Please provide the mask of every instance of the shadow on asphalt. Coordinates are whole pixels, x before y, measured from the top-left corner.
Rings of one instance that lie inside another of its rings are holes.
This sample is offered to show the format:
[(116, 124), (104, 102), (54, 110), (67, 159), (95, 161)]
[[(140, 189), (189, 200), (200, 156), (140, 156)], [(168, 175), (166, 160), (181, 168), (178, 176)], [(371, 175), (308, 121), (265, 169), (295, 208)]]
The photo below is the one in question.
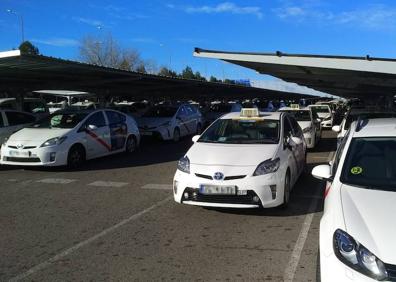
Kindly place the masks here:
[[(122, 168), (143, 166), (164, 163), (174, 161), (176, 161), (182, 157), (192, 145), (191, 137), (185, 137), (177, 143), (169, 141), (159, 141), (151, 139), (143, 140), (140, 147), (133, 153), (129, 155), (130, 154), (121, 153), (87, 161), (84, 165), (75, 171), (82, 171), (105, 170)], [(39, 171), (52, 171), (56, 172), (71, 171), (66, 167), (34, 167), (2, 166), (0, 170), (14, 170), (21, 169)]]

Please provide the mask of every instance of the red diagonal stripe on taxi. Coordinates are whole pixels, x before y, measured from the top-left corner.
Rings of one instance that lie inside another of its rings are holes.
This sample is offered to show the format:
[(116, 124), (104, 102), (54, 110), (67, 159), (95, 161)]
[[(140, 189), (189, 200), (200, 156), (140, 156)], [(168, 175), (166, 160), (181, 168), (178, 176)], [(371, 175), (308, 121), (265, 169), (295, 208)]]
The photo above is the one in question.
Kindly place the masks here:
[(111, 151), (111, 146), (108, 144), (106, 142), (93, 132), (88, 130), (86, 130), (86, 133), (89, 135), (99, 143), (103, 146), (109, 151)]

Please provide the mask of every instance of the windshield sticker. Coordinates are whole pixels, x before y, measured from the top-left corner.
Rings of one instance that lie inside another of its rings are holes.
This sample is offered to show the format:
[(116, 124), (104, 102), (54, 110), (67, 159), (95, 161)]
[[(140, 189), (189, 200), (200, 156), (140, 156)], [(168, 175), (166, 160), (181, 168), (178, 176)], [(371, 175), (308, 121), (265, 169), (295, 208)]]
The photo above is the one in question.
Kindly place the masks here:
[(351, 173), (354, 175), (358, 175), (362, 173), (363, 171), (363, 169), (361, 167), (357, 166), (353, 167), (352, 166)]

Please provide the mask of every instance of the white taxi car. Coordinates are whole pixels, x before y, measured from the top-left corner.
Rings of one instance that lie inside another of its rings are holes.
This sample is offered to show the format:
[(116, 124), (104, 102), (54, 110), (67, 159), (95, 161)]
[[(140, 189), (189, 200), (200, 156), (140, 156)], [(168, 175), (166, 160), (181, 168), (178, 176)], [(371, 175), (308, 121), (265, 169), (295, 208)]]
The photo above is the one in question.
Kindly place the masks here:
[(11, 135), (3, 144), (1, 148), (1, 164), (12, 165), (37, 166), (60, 166), (67, 165), (72, 168), (78, 167), (87, 159), (91, 159), (125, 151), (129, 153), (134, 151), (140, 142), (140, 135), (135, 121), (130, 117), (120, 112), (109, 110), (83, 111), (61, 110)]
[(329, 105), (326, 105), (316, 104), (314, 105), (310, 105), (309, 107), (318, 115), (321, 120), (321, 124), (323, 128), (330, 128), (333, 126), (334, 116), (334, 115)]
[(313, 168), (312, 175), (317, 178), (327, 180), (324, 210), (320, 225), (320, 263), (321, 281), (396, 281), (396, 225), (392, 222), (396, 209), (396, 118), (383, 119), (361, 120), (354, 122), (338, 148), (331, 165), (321, 165)]
[(304, 169), (306, 161), (306, 146), (301, 129), (294, 118), (286, 113), (259, 113), (257, 109), (242, 109), (241, 113), (229, 113), (216, 120), (202, 135), (193, 137), (194, 143), (185, 156), (179, 160), (173, 183), (174, 200), (179, 203), (202, 206), (238, 208), (268, 208), (282, 205), (286, 207), (289, 202), (291, 190)]
[(142, 136), (149, 136), (156, 137), (162, 140), (172, 140), (177, 142), (184, 136), (196, 134), (200, 134), (203, 124), (202, 116), (199, 110), (194, 106), (187, 104), (180, 105), (158, 105), (149, 109), (139, 118), (136, 119)]
[(307, 148), (314, 148), (319, 141), (321, 137), (321, 132), (322, 130), (320, 120), (318, 116), (315, 111), (312, 111), (312, 108), (300, 108), (298, 104), (296, 104), (289, 107), (281, 107), (278, 111), (282, 112), (286, 112), (290, 114), (295, 118), (302, 129), (307, 146)]

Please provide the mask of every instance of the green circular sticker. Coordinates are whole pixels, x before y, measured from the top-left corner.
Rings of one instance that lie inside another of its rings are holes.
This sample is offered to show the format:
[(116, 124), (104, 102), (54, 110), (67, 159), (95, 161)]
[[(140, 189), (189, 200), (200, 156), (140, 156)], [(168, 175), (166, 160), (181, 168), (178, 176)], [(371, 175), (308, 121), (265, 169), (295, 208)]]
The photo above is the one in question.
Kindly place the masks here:
[(360, 167), (356, 166), (354, 167), (352, 167), (351, 172), (352, 174), (357, 175), (361, 174), (363, 171), (364, 170)]

